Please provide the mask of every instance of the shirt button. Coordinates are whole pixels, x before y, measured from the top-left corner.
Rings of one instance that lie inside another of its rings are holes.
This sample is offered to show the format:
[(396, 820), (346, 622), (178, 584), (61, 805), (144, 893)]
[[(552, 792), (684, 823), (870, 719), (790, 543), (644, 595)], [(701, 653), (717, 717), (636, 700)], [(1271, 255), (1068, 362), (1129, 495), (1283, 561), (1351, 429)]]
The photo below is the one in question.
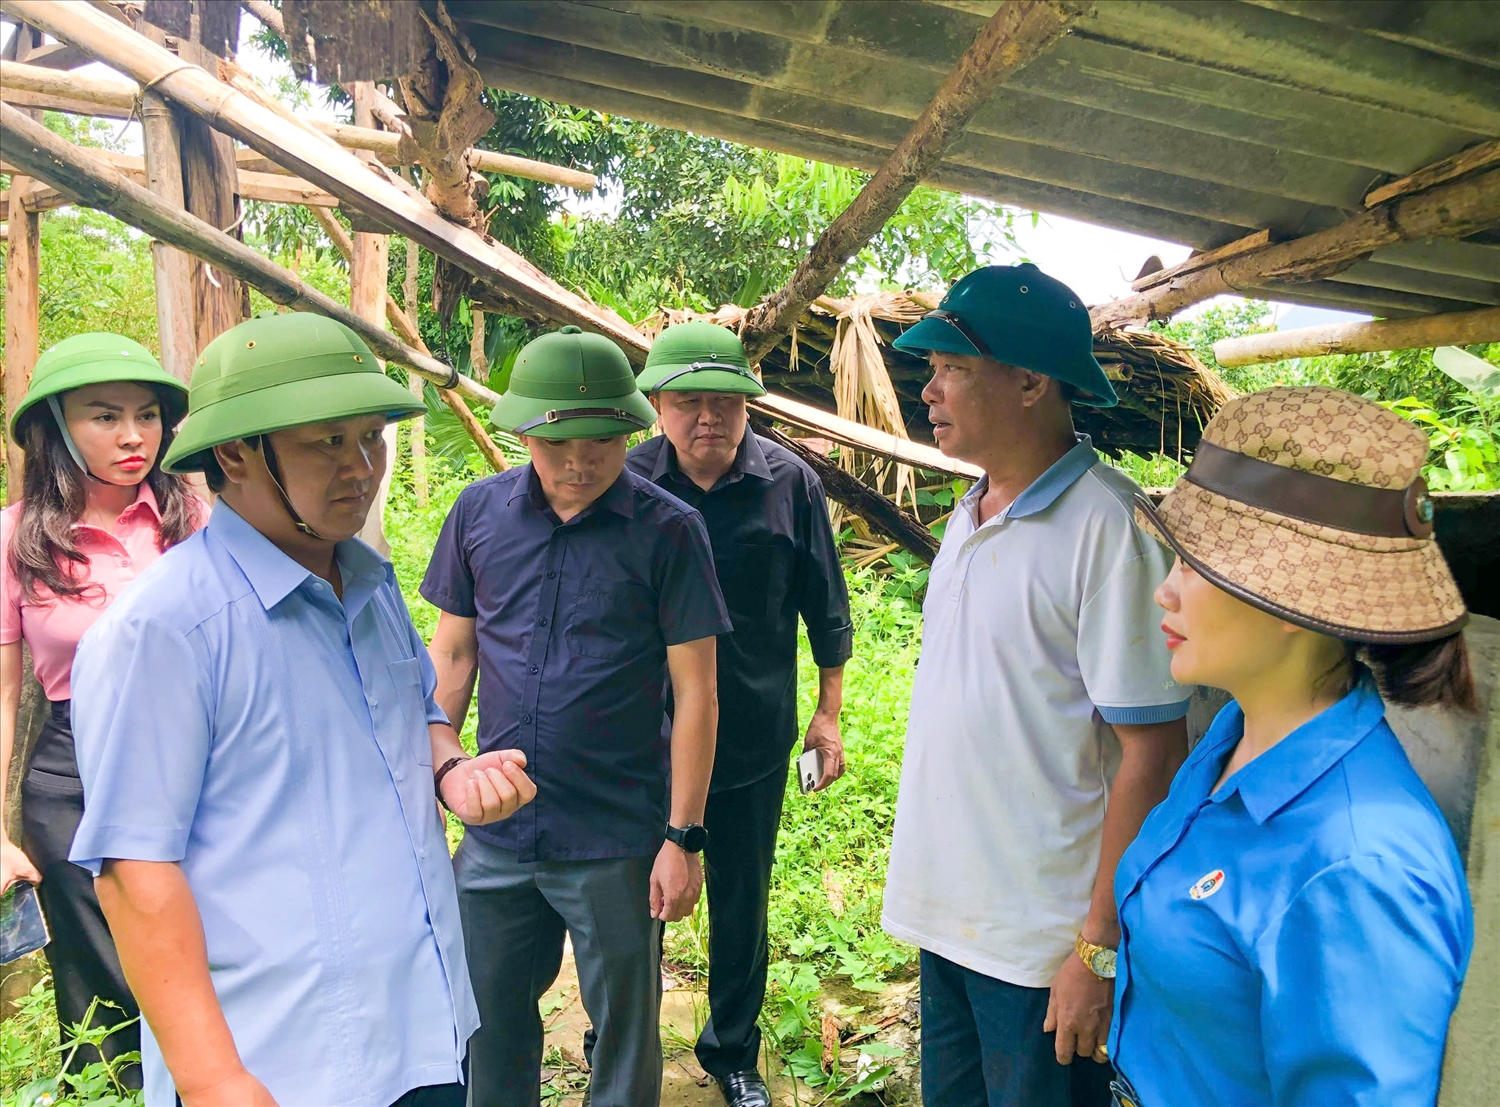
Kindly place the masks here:
[(533, 674), (537, 674), (539, 671), (539, 667), (534, 665), (529, 666), (529, 673)]
[(378, 708), (379, 702), (377, 698), (373, 697), (369, 698), (369, 703), (372, 708)]
[(528, 714), (523, 714), (521, 721), (525, 724), (530, 724), (532, 721), (532, 715)]
[(400, 782), (404, 781), (404, 775), (401, 771), (397, 771), (394, 775), (396, 780)]
[(556, 579), (557, 574), (555, 570), (550, 570), (546, 574), (548, 579)]
[(548, 625), (548, 620), (546, 616), (541, 616), (538, 620), (539, 625), (544, 626)]

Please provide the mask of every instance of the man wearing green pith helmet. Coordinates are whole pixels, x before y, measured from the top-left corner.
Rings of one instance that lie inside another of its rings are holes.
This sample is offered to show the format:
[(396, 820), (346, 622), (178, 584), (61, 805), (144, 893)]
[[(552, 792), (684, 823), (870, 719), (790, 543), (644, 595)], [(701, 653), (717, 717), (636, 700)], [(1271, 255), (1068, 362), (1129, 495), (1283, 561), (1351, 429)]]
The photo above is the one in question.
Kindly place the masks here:
[(206, 348), (192, 376), (187, 416), (164, 462), (169, 472), (203, 471), (218, 498), (206, 527), (162, 556), (82, 639), (72, 677), (92, 695), (74, 703), (75, 746), (87, 804), (69, 858), (90, 871), (141, 1012), (146, 1103), (152, 1107), (237, 1107), (300, 1103), (460, 1107), (467, 1041), (477, 1025), (444, 826), (433, 797), (468, 824), (510, 817), (536, 794), (515, 749), (468, 758), (435, 699), (436, 678), (388, 563), (358, 538), (384, 466), (384, 427), (422, 410), (351, 329), (320, 316), (267, 314), (226, 331)]
[[(446, 521), (420, 592), (442, 612), (430, 649), (438, 675), (438, 704), (461, 726), (478, 680), (480, 749), (521, 749), (537, 781), (537, 800), (516, 819), (467, 833), (455, 860), (464, 928), (482, 1027), (470, 1044), (471, 1103), (488, 1107), (534, 1107), (539, 1101), (544, 1034), (538, 1003), (559, 972), (566, 937), (572, 940), (584, 1006), (597, 1032), (589, 1049), (592, 1101), (610, 1107), (656, 1107), (660, 1097), (659, 976), (662, 925), (691, 914), (701, 891), (704, 807), (714, 757), (716, 636), (730, 630), (702, 517), (685, 503), (626, 469), (627, 437), (651, 426), (655, 416), (621, 350), (605, 338), (568, 326), (523, 348), (492, 419), (522, 439), (532, 463), (473, 483), (461, 493)], [(663, 702), (669, 703), (670, 727), (663, 731)]]
[(704, 820), (709, 833), (706, 857), (710, 928), (708, 993), (710, 1014), (695, 1046), (700, 1064), (715, 1078), (729, 1107), (769, 1107), (770, 1097), (757, 1067), (760, 1048), (759, 1016), (766, 988), (769, 889), (790, 753), (797, 740), (797, 640), (800, 615), (819, 674), (817, 705), (807, 725), (802, 749), (812, 753), (811, 786), (821, 791), (840, 777), (846, 768), (839, 725), (843, 667), (853, 648), (848, 596), (820, 481), (801, 458), (747, 429), (747, 399), (764, 394), (737, 335), (723, 327), (697, 320), (670, 327), (654, 343), (639, 381), (659, 415), (663, 433), (633, 449), (627, 467), (700, 510), (707, 524), (718, 576), (735, 628), (719, 638), (717, 668), (721, 709), (713, 779)]

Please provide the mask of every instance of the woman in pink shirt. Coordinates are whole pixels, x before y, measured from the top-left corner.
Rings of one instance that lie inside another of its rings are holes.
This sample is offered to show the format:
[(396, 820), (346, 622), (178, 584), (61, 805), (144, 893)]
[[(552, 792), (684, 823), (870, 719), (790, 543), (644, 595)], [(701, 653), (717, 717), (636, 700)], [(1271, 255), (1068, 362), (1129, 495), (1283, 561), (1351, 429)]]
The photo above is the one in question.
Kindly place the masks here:
[[(10, 433), (26, 454), (22, 499), (0, 513), (0, 801), (5, 795), (22, 683), (22, 640), (51, 707), (22, 782), (23, 843), (20, 849), (0, 829), (0, 891), (21, 880), (35, 884), (53, 938), (45, 950), (53, 976), (59, 1021), (64, 1028), (82, 1023), (95, 996), (120, 1008), (97, 1011), (94, 1026), (116, 1025), (138, 1016), (88, 873), (66, 861), (84, 807), (69, 719), (70, 698), (89, 691), (70, 687), (71, 660), (80, 638), (120, 592), (167, 549), (190, 535), (207, 516), (203, 504), (182, 478), (164, 473), (157, 465), (186, 406), (186, 390), (138, 343), (112, 334), (77, 335), (50, 348), (37, 362), (28, 393), (11, 418)], [(135, 1024), (105, 1040), (106, 1055), (139, 1049), (139, 1030)], [(73, 1070), (100, 1058), (93, 1049), (78, 1049)]]

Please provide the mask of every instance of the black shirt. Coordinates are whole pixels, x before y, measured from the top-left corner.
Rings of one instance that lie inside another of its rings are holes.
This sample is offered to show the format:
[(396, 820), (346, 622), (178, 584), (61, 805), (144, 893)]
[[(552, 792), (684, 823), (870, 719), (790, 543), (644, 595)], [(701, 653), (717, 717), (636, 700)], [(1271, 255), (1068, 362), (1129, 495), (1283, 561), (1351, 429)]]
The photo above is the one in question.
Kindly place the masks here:
[(597, 501), (564, 524), (552, 510), (530, 464), (473, 483), (460, 494), (444, 525), (420, 590), (423, 597), (445, 612), (476, 620), (479, 646), (479, 746), (482, 751), (515, 747), (525, 753), (538, 797), (508, 820), (468, 830), (517, 854), (521, 862), (648, 856), (660, 848), (668, 814), (669, 746), (661, 726), (668, 646), (714, 636), (730, 629), (701, 516), (677, 498), (627, 470)]
[(813, 470), (788, 450), (747, 431), (730, 471), (706, 493), (679, 470), (674, 448), (665, 436), (656, 436), (629, 452), (626, 468), (652, 481), (700, 511), (707, 527), (719, 580), (734, 626), (717, 640), (719, 721), (712, 789), (717, 791), (752, 783), (774, 772), (786, 772), (787, 758), (797, 738), (797, 617), (805, 622), (814, 660), (821, 669), (841, 666), (852, 654), (852, 630), (847, 589), (828, 517), (823, 486)]

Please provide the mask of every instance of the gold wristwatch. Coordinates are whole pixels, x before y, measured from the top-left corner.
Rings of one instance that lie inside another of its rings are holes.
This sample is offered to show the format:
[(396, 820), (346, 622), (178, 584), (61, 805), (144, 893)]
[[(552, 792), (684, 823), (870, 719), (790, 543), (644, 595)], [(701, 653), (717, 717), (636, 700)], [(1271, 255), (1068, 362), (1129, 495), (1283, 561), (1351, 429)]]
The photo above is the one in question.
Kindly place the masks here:
[(1116, 949), (1097, 945), (1089, 942), (1080, 934), (1075, 942), (1075, 950), (1080, 958), (1095, 976), (1101, 980), (1113, 980), (1116, 975)]

